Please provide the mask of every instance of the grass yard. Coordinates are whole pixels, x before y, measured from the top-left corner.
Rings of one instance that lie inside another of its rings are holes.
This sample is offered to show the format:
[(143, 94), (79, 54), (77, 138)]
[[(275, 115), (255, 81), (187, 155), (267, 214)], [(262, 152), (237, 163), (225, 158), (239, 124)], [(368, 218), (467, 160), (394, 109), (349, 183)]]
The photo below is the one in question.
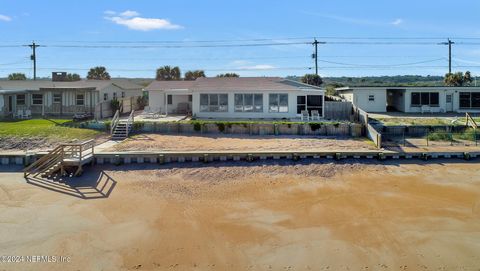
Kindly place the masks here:
[(72, 139), (84, 139), (93, 138), (101, 133), (101, 132), (89, 129), (75, 128), (64, 126), (62, 124), (72, 121), (67, 119), (30, 119), (32, 120), (8, 121), (4, 121), (0, 122), (0, 137), (12, 137), (29, 138), (33, 137), (37, 138), (39, 137), (53, 139), (61, 139), (65, 140)]
[[(378, 118), (375, 120), (377, 120), (381, 122), (386, 126), (394, 126), (415, 125), (425, 126), (444, 125), (451, 125), (453, 119), (451, 118)], [(458, 124), (464, 124), (466, 120), (462, 119), (459, 119), (457, 123)]]

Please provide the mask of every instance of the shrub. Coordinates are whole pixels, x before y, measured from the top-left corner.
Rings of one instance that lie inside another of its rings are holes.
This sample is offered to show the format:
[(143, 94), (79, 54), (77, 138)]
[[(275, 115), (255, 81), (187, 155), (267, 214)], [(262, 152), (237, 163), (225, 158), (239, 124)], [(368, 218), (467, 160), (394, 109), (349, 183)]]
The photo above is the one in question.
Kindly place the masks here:
[(198, 132), (200, 132), (202, 128), (202, 124), (199, 122), (194, 122), (193, 125), (194, 130)]
[(321, 128), (322, 124), (320, 123), (309, 123), (310, 127), (312, 131), (316, 131)]
[(222, 133), (225, 131), (225, 123), (217, 123), (218, 130)]

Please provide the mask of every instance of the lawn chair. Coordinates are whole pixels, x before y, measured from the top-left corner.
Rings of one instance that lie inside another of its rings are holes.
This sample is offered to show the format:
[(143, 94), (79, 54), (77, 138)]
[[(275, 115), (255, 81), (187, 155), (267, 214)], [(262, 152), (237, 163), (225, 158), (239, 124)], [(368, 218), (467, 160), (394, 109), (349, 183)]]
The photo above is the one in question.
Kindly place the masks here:
[(422, 114), (427, 112), (430, 113), (432, 112), (430, 106), (428, 105), (422, 105), (421, 108), (421, 112)]
[(28, 109), (24, 111), (24, 113), (23, 118), (28, 119), (30, 119), (32, 117), (32, 113), (30, 109)]
[(310, 118), (307, 110), (302, 110), (301, 113), (301, 120), (304, 121), (309, 121)]
[(19, 109), (18, 111), (17, 109), (17, 113), (15, 117), (18, 118), (22, 119), (24, 118), (24, 114), (23, 109)]
[(311, 113), (311, 117), (312, 121), (320, 121), (320, 115), (318, 110), (312, 110)]

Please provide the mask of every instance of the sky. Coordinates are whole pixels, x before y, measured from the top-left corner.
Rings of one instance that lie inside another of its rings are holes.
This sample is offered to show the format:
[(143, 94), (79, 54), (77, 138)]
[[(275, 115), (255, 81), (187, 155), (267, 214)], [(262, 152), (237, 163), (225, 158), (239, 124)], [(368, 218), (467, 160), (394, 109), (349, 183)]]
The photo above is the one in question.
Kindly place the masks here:
[(37, 50), (37, 76), (50, 76), (52, 71), (74, 72), (84, 77), (90, 67), (104, 65), (113, 77), (154, 77), (156, 68), (166, 65), (179, 66), (182, 71), (201, 69), (209, 76), (232, 71), (243, 76), (284, 76), (314, 73), (313, 48), (311, 43), (315, 37), (326, 44), (318, 45), (319, 75), (324, 76), (343, 76), (418, 75), (444, 75), (448, 70), (448, 46), (439, 44), (450, 38), (454, 41), (452, 56), (453, 71), (471, 71), (473, 75), (480, 74), (480, 1), (415, 0), (390, 1), (368, 0), (362, 1), (286, 0), (266, 1), (256, 0), (228, 1), (206, 0), (202, 1), (92, 0), (72, 1), (0, 0), (0, 78), (14, 72), (22, 72), (31, 77), (33, 73), (29, 47), (22, 46), (34, 41), (41, 46)]

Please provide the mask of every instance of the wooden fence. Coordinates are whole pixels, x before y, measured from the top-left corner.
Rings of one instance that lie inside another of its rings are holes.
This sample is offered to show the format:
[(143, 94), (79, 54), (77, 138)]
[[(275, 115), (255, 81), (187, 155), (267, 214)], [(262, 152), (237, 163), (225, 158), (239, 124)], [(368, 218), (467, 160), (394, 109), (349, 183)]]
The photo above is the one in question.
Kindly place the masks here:
[(327, 119), (334, 120), (350, 120), (350, 119), (352, 115), (352, 103), (350, 102), (338, 101), (325, 101), (324, 117)]
[[(98, 103), (95, 108), (94, 116), (96, 120), (100, 119), (109, 118), (113, 116), (115, 112), (112, 109), (111, 105), (111, 101), (103, 101), (105, 102)], [(123, 110), (119, 113), (129, 113), (133, 110), (138, 110), (140, 105), (139, 105), (138, 101), (139, 97), (137, 96), (131, 96), (133, 97), (128, 97), (120, 99), (119, 100), (121, 106), (119, 107)]]

